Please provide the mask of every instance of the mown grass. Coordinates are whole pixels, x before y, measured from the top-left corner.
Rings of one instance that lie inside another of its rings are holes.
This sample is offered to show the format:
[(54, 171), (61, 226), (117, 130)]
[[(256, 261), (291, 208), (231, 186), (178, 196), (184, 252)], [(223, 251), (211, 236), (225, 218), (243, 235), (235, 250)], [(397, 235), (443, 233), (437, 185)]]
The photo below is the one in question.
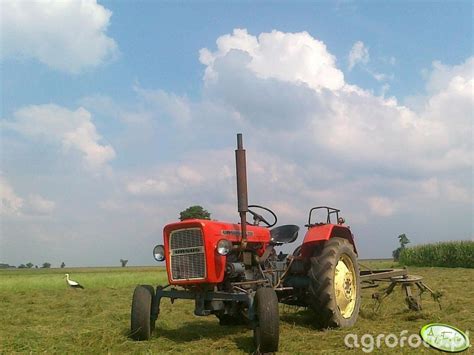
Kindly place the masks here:
[[(40, 352), (61, 353), (251, 353), (253, 349), (251, 331), (243, 326), (221, 327), (213, 316), (196, 318), (193, 314), (193, 302), (176, 300), (173, 305), (167, 300), (163, 301), (156, 331), (150, 341), (134, 342), (128, 338), (131, 297), (136, 284), (163, 284), (167, 281), (164, 268), (128, 268), (111, 268), (31, 270), (16, 270), (0, 271), (0, 353), (36, 353)], [(341, 330), (319, 330), (312, 325), (311, 312), (280, 306), (280, 349), (282, 353), (337, 353), (349, 351), (344, 344), (344, 336), (350, 333), (361, 335), (365, 334), (394, 333), (398, 336), (402, 330), (408, 330), (408, 334), (418, 333), (421, 327), (429, 322), (442, 322), (454, 325), (463, 330), (472, 330), (474, 302), (474, 269), (412, 268), (411, 272), (425, 277), (426, 283), (435, 289), (443, 291), (442, 310), (428, 297), (424, 296), (424, 310), (419, 312), (408, 311), (403, 302), (404, 297), (399, 289), (385, 301), (379, 311), (375, 312), (370, 294), (375, 290), (369, 289), (363, 291), (363, 303), (359, 319), (355, 327)], [(68, 289), (62, 275), (68, 271), (73, 279), (85, 285), (85, 290)], [(405, 347), (390, 349), (384, 345), (376, 353), (413, 353), (413, 349)], [(389, 267), (388, 262), (366, 262), (371, 267)], [(419, 351), (432, 352), (421, 347)]]
[(400, 256), (400, 263), (405, 265), (424, 266), (460, 267), (467, 268), (474, 268), (474, 241), (453, 241), (449, 242), (443, 242), (416, 246), (402, 249)]

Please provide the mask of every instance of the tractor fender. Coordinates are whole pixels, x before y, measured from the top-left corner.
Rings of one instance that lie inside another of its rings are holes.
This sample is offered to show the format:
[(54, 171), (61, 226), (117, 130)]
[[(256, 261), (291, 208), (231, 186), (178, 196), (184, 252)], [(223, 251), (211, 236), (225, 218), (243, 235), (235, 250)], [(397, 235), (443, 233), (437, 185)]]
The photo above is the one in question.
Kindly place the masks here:
[(350, 230), (347, 226), (331, 224), (321, 224), (309, 228), (305, 235), (301, 249), (301, 256), (306, 259), (313, 255), (314, 248), (328, 240), (334, 237), (337, 237), (347, 239), (352, 245), (356, 254), (357, 254), (356, 245), (355, 247), (354, 237)]

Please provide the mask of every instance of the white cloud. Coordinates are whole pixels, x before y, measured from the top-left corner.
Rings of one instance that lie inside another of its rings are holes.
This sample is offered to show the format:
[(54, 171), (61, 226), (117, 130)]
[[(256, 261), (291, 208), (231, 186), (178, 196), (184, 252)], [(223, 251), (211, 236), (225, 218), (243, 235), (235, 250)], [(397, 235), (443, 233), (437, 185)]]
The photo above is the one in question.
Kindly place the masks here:
[(52, 0), (18, 1), (8, 0), (1, 2), (2, 18), (2, 56), (34, 58), (52, 68), (66, 72), (77, 73), (85, 69), (100, 65), (117, 54), (117, 46), (114, 40), (105, 34), (110, 22), (111, 11), (100, 5), (94, 0), (72, 0), (56, 1)]
[(56, 205), (54, 201), (49, 200), (38, 194), (32, 194), (25, 198), (18, 196), (8, 181), (2, 176), (0, 176), (0, 215), (5, 217), (10, 216), (19, 216), (38, 215), (42, 216), (51, 214), (54, 210)]
[(49, 215), (55, 210), (56, 204), (55, 202), (47, 199), (40, 195), (36, 194), (32, 194), (27, 198), (25, 205), (25, 212), (30, 214), (37, 215)]
[(366, 64), (368, 63), (370, 59), (369, 50), (364, 44), (362, 41), (356, 41), (350, 51), (348, 58), (349, 64), (349, 70), (353, 70), (354, 66), (360, 63), (362, 64)]
[[(443, 64), (438, 61), (433, 61), (431, 69), (423, 69), (421, 73), (426, 81), (426, 93), (419, 93), (413, 96), (409, 96), (404, 99), (404, 101), (408, 107), (409, 106), (415, 110), (420, 111), (424, 109), (429, 101), (440, 93), (446, 91), (449, 87), (454, 88), (464, 81), (467, 81), (467, 85), (464, 96), (471, 94), (474, 90), (472, 82), (468, 82), (474, 77), (474, 57), (469, 57), (461, 64), (452, 66)], [(456, 105), (452, 105), (452, 109), (456, 107)], [(472, 107), (472, 99), (470, 104)]]
[(447, 181), (445, 185), (446, 196), (448, 200), (455, 202), (467, 203), (471, 203), (472, 205), (473, 199), (472, 190), (471, 192), (465, 187), (461, 185), (451, 181)]
[(177, 168), (177, 175), (180, 179), (188, 184), (192, 185), (196, 185), (201, 183), (204, 179), (202, 175), (195, 169), (191, 167), (186, 165), (183, 165)]
[(42, 140), (61, 144), (66, 151), (72, 149), (81, 153), (85, 166), (91, 169), (98, 169), (103, 167), (109, 161), (115, 157), (115, 152), (112, 146), (100, 144), (101, 137), (97, 132), (95, 125), (93, 124), (90, 112), (81, 107), (74, 111), (68, 109), (57, 105), (48, 104), (46, 105), (33, 105), (21, 108), (13, 113), (13, 120), (8, 121), (4, 121), (4, 127), (12, 129), (26, 136)]
[(129, 193), (136, 195), (151, 195), (164, 194), (170, 190), (166, 181), (162, 181), (150, 178), (145, 179), (135, 179), (127, 184), (127, 189)]
[(437, 178), (428, 178), (420, 183), (421, 190), (424, 195), (429, 198), (438, 198), (440, 195), (440, 184)]
[(390, 85), (385, 83), (386, 84), (383, 84), (380, 91), (380, 95), (383, 97), (385, 97), (387, 93), (390, 88)]
[[(350, 71), (357, 65), (361, 65), (363, 70), (373, 77), (376, 81), (381, 82), (393, 80), (394, 76), (392, 73), (391, 75), (387, 74), (381, 73), (367, 66), (370, 60), (369, 48), (361, 41), (356, 41), (348, 54), (348, 70)], [(396, 61), (394, 57), (387, 58), (381, 58), (382, 61), (387, 63), (391, 65), (395, 65)]]
[(397, 206), (397, 204), (393, 201), (387, 198), (379, 196), (375, 196), (368, 199), (368, 201), (369, 207), (372, 213), (379, 216), (387, 217), (393, 215), (396, 210)]
[[(288, 76), (283, 82), (279, 75), (262, 75), (261, 67), (251, 64), (263, 58), (268, 62), (272, 73), (284, 73), (288, 68), (285, 62), (278, 60), (267, 54), (266, 48), (278, 48), (279, 57), (293, 59), (290, 66), (292, 73), (306, 72), (314, 63), (294, 53), (315, 52), (307, 49), (307, 43), (320, 43), (315, 39), (308, 39), (309, 34), (282, 34), (275, 31), (255, 37), (250, 35), (244, 30), (235, 30), (233, 34), (219, 37), (216, 52), (205, 49), (201, 50), (201, 61), (207, 65), (205, 78), (206, 88), (205, 93), (208, 100), (213, 100), (240, 119), (233, 124), (253, 130), (258, 129), (265, 143), (271, 144), (275, 139), (279, 139), (277, 150), (293, 152), (295, 143), (306, 151), (321, 149), (349, 162), (356, 157), (366, 166), (376, 166), (380, 169), (413, 171), (447, 171), (451, 169), (466, 169), (472, 165), (472, 142), (470, 138), (472, 117), (472, 71), (462, 70), (463, 76), (458, 75), (450, 81), (449, 85), (431, 97), (421, 109), (415, 111), (401, 105), (393, 98), (378, 97), (358, 87), (341, 81), (335, 86), (312, 83), (309, 79), (303, 88), (294, 77)], [(362, 42), (356, 47), (354, 59), (365, 60), (365, 47)], [(291, 38), (301, 36), (305, 40), (293, 42), (291, 46), (280, 46), (287, 35)], [(321, 57), (333, 57), (326, 51)], [(315, 55), (312, 59), (317, 62), (319, 56)], [(334, 65), (330, 68), (339, 71)]]
[(367, 72), (376, 80), (380, 82), (391, 80), (393, 80), (394, 77), (393, 74), (391, 75), (386, 74), (373, 71), (374, 70), (366, 69)]
[(274, 30), (269, 33), (263, 33), (256, 37), (248, 34), (247, 29), (235, 29), (232, 35), (223, 35), (217, 39), (217, 49), (214, 53), (205, 48), (200, 50), (200, 62), (206, 65), (205, 82), (216, 80), (218, 59), (224, 57), (232, 51), (240, 51), (246, 53), (249, 61), (244, 65), (259, 77), (265, 79), (272, 78), (293, 83), (304, 83), (314, 89), (328, 88), (333, 90), (341, 88), (344, 82), (344, 75), (336, 66), (336, 58), (329, 53), (324, 43), (314, 38), (306, 32), (294, 33), (285, 33)]
[(186, 160), (186, 163), (170, 163), (163, 165), (151, 172), (148, 168), (145, 173), (126, 179), (126, 189), (130, 194), (138, 196), (181, 196), (185, 195), (194, 189), (199, 189), (204, 191), (204, 188), (213, 189), (224, 181), (228, 181), (231, 176), (229, 165), (229, 158), (221, 151), (207, 151), (196, 154), (190, 154)]
[[(448, 171), (454, 169), (467, 168), (472, 165), (471, 144), (466, 137), (470, 131), (467, 126), (470, 118), (469, 111), (460, 112), (456, 119), (460, 121), (457, 128), (447, 117), (436, 119), (431, 115), (429, 107), (420, 113), (413, 112), (406, 108), (392, 103), (388, 100), (367, 96), (352, 95), (349, 97), (336, 99), (332, 102), (333, 116), (314, 122), (314, 130), (319, 142), (341, 157), (349, 159), (355, 156), (366, 164), (373, 166), (384, 167), (394, 171), (401, 170), (416, 172)], [(445, 113), (451, 110), (450, 106), (447, 102), (439, 107), (438, 113)], [(459, 129), (462, 126), (468, 130)]]
[(437, 92), (445, 89), (451, 82), (457, 78), (472, 78), (474, 75), (474, 57), (469, 57), (464, 63), (457, 65), (451, 66), (445, 65), (438, 61), (434, 61), (432, 65), (432, 70), (428, 72), (425, 71), (428, 77), (426, 87), (429, 92)]
[(0, 215), (16, 215), (20, 214), (23, 203), (23, 199), (17, 196), (15, 192), (9, 183), (0, 175)]
[(182, 125), (189, 123), (192, 115), (190, 103), (187, 97), (181, 97), (172, 93), (170, 94), (162, 90), (152, 91), (154, 90), (145, 90), (135, 85), (134, 89), (145, 101), (152, 105), (155, 111), (168, 116), (178, 123)]

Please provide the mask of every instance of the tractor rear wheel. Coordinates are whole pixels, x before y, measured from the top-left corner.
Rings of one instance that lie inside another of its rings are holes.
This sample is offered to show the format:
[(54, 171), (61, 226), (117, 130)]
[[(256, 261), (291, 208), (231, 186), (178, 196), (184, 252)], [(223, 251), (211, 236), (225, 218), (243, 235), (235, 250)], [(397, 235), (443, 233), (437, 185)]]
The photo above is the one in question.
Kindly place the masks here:
[(154, 291), (152, 287), (151, 289), (146, 285), (140, 285), (135, 288), (132, 300), (131, 315), (131, 337), (135, 340), (147, 340), (150, 338), (152, 330), (151, 313), (152, 303)]
[(310, 308), (314, 311), (316, 321), (320, 327), (350, 327), (356, 322), (358, 315), (360, 306), (361, 298), (360, 276), (357, 258), (352, 245), (348, 240), (342, 238), (334, 237), (324, 243), (321, 248), (317, 248), (310, 260), (311, 264), (308, 274), (309, 280), (309, 285), (308, 290), (309, 296), (308, 301)]
[(275, 291), (271, 288), (266, 288), (262, 287), (262, 288), (257, 289), (254, 301), (254, 305), (257, 321), (257, 325), (254, 330), (254, 340), (257, 352), (264, 353), (278, 352), (279, 338), (279, 318), (278, 299)]

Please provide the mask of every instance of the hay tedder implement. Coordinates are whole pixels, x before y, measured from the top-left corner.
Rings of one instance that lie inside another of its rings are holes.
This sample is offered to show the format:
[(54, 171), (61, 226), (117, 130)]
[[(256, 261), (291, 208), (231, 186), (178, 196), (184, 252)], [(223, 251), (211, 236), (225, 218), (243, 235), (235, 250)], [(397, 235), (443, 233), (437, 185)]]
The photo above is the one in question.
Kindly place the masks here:
[[(421, 297), (424, 292), (429, 292), (435, 302), (436, 301), (441, 309), (440, 297), (443, 295), (439, 292), (434, 291), (423, 282), (423, 277), (416, 275), (409, 275), (407, 268), (399, 269), (382, 269), (372, 270), (366, 267), (360, 272), (361, 276), (362, 288), (367, 288), (378, 287), (382, 283), (388, 283), (388, 286), (379, 291), (372, 294), (372, 298), (376, 301), (377, 309), (379, 308), (383, 300), (391, 294), (399, 284), (406, 296), (405, 301), (409, 309), (415, 311), (421, 311), (422, 309)], [(359, 265), (363, 267), (360, 263)]]
[[(131, 310), (131, 337), (136, 340), (150, 339), (160, 312), (162, 298), (194, 300), (196, 316), (214, 315), (218, 318), (221, 325), (245, 324), (252, 330), (256, 351), (264, 353), (278, 351), (279, 341), (279, 303), (309, 308), (313, 311), (315, 324), (321, 327), (350, 327), (356, 322), (360, 308), (362, 287), (375, 287), (381, 282), (389, 282), (389, 287), (372, 295), (379, 301), (388, 296), (398, 284), (405, 290), (407, 303), (410, 309), (418, 310), (422, 307), (417, 295), (424, 291), (430, 291), (434, 297), (439, 297), (422, 282), (421, 278), (408, 275), (407, 269), (377, 270), (364, 269), (360, 272), (354, 237), (338, 209), (325, 206), (314, 207), (310, 210), (303, 241), (291, 255), (276, 252), (276, 247), (296, 241), (299, 230), (298, 225), (283, 225), (276, 227), (277, 217), (273, 211), (266, 207), (248, 204), (246, 169), (246, 154), (243, 148), (242, 135), (237, 134), (236, 167), (238, 207), (240, 223), (193, 219), (184, 220), (166, 225), (163, 231), (163, 244), (154, 248), (154, 258), (158, 261), (165, 261), (169, 284), (161, 286), (139, 285), (134, 291)], [(316, 221), (322, 212), (324, 216), (323, 221)], [(417, 287), (419, 292), (413, 292), (412, 287)], [(249, 215), (252, 221), (246, 220)]]

